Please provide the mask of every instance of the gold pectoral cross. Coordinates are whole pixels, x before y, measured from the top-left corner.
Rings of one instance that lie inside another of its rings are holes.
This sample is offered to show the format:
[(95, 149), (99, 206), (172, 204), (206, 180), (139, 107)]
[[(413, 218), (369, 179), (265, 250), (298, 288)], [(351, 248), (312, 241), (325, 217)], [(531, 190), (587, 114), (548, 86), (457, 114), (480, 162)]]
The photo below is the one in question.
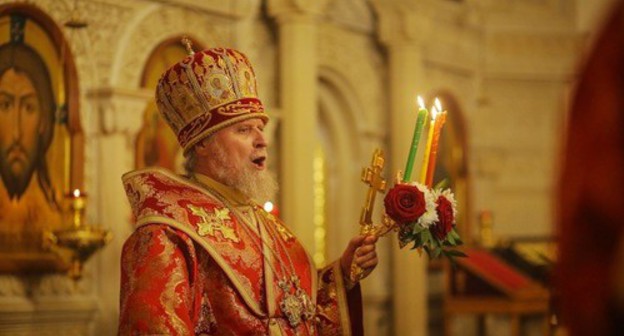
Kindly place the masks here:
[(197, 232), (201, 237), (208, 235), (216, 238), (216, 231), (219, 231), (225, 239), (238, 243), (240, 240), (233, 227), (226, 226), (226, 223), (231, 221), (229, 209), (225, 208), (219, 209), (214, 209), (214, 213), (207, 213), (204, 208), (191, 205), (187, 205), (192, 214), (201, 218), (201, 220), (198, 224)]
[[(360, 234), (367, 235), (377, 235), (378, 229), (373, 225), (372, 216), (375, 199), (377, 192), (385, 192), (386, 182), (381, 175), (385, 161), (382, 150), (376, 149), (373, 154), (371, 166), (363, 169), (361, 178), (363, 182), (369, 185), (365, 202), (362, 208), (360, 219)], [(350, 279), (354, 284), (364, 277), (364, 270), (356, 264), (352, 262), (350, 270)]]

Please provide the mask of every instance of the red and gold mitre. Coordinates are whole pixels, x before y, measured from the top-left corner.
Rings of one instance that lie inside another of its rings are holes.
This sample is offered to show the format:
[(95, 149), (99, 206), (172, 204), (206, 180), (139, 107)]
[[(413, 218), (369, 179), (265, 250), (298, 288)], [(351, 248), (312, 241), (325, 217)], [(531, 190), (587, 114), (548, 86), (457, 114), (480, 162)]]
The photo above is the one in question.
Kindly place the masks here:
[(173, 130), (185, 153), (195, 144), (204, 138), (227, 126), (246, 119), (255, 118), (260, 118), (268, 123), (268, 116), (265, 112), (262, 102), (258, 99), (256, 79), (254, 71), (247, 57), (239, 51), (228, 48), (213, 48), (204, 51), (193, 53), (164, 72), (159, 81), (156, 91), (156, 100), (159, 110), (166, 121)]

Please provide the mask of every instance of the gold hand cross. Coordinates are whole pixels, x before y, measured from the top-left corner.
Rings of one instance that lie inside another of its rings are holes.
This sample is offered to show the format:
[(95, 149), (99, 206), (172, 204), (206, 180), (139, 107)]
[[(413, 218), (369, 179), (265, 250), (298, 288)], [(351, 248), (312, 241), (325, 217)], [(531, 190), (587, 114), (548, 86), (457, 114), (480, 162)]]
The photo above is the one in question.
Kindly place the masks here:
[[(373, 224), (372, 219), (372, 215), (376, 193), (385, 191), (386, 182), (381, 176), (385, 160), (383, 156), (383, 151), (379, 149), (376, 149), (372, 157), (371, 166), (363, 169), (361, 178), (363, 182), (369, 185), (369, 187), (364, 205), (361, 212), (360, 221), (360, 233), (366, 235), (376, 235), (378, 230)], [(349, 278), (352, 283), (356, 283), (365, 276), (364, 270), (352, 261)]]
[(370, 234), (374, 233), (374, 226), (372, 222), (372, 215), (376, 193), (385, 191), (386, 181), (381, 176), (385, 160), (383, 156), (383, 151), (379, 149), (375, 149), (371, 163), (371, 166), (363, 169), (361, 178), (363, 182), (369, 185), (369, 187), (364, 205), (361, 212), (360, 221), (361, 226), (360, 231), (361, 234)]

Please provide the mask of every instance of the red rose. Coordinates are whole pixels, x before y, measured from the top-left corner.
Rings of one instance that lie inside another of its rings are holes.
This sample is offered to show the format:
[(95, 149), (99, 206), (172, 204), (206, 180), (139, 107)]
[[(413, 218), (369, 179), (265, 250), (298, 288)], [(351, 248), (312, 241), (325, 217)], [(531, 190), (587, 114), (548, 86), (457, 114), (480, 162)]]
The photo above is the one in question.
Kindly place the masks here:
[(416, 221), (421, 216), (425, 213), (426, 206), (424, 194), (416, 186), (404, 184), (397, 184), (389, 191), (384, 200), (385, 209), (388, 216), (399, 224), (403, 224)]
[(438, 220), (435, 224), (431, 226), (430, 231), (440, 240), (444, 240), (448, 234), (452, 229), (454, 221), (453, 206), (447, 198), (443, 196), (439, 196), (436, 202), (436, 211), (438, 216)]

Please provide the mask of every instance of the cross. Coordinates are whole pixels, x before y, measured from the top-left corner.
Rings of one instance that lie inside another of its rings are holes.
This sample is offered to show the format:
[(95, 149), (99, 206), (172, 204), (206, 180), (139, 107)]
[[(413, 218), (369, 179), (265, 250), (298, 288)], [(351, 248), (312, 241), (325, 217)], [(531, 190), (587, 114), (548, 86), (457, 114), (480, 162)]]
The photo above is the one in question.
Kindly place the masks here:
[(229, 215), (229, 209), (225, 208), (221, 209), (215, 209), (213, 213), (208, 214), (204, 208), (199, 207), (192, 205), (188, 205), (189, 210), (191, 210), (192, 214), (201, 218), (201, 220), (198, 224), (198, 234), (201, 236), (209, 235), (215, 237), (216, 231), (220, 231), (224, 238), (235, 242), (239, 242), (239, 238), (233, 228), (225, 225), (226, 221), (230, 221), (231, 219)]
[(383, 151), (379, 149), (376, 149), (372, 157), (371, 166), (363, 169), (361, 180), (369, 186), (365, 203), (362, 209), (360, 218), (361, 232), (363, 234), (368, 234), (373, 233), (372, 215), (376, 193), (385, 191), (386, 181), (381, 176), (385, 160), (383, 156)]
[(192, 42), (187, 36), (183, 36), (181, 42), (184, 46), (186, 48), (188, 55), (194, 55), (195, 53), (192, 47)]
[[(385, 160), (383, 156), (383, 151), (379, 149), (375, 149), (371, 162), (371, 166), (363, 169), (361, 179), (365, 183), (370, 186), (367, 192), (366, 200), (362, 208), (360, 219), (360, 233), (366, 235), (372, 234), (377, 235), (378, 228), (375, 227), (372, 222), (372, 215), (376, 193), (385, 191), (386, 182), (381, 176)], [(365, 276), (365, 271), (354, 262), (351, 263), (350, 270), (349, 279), (352, 283), (356, 283)]]

